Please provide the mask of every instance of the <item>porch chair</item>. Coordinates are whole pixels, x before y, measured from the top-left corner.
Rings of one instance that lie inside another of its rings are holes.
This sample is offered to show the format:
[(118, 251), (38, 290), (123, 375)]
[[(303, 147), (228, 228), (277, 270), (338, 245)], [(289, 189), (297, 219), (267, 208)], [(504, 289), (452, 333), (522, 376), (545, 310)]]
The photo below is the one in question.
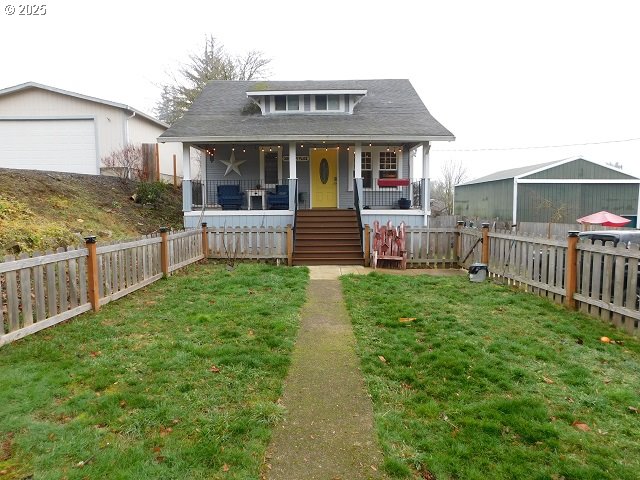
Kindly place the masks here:
[(229, 185), (218, 185), (217, 188), (218, 203), (222, 208), (224, 210), (239, 210), (244, 200), (244, 192), (240, 192), (240, 185), (234, 184)]
[(276, 189), (275, 192), (267, 192), (267, 209), (276, 209), (287, 210), (289, 207), (289, 185), (276, 185)]
[(379, 261), (386, 261), (395, 262), (402, 269), (406, 269), (406, 265), (407, 255), (405, 243), (405, 226), (403, 221), (397, 228), (393, 227), (391, 221), (388, 221), (386, 226), (381, 226), (377, 220), (373, 224), (374, 237), (373, 238), (373, 246), (371, 256), (371, 264), (375, 270)]

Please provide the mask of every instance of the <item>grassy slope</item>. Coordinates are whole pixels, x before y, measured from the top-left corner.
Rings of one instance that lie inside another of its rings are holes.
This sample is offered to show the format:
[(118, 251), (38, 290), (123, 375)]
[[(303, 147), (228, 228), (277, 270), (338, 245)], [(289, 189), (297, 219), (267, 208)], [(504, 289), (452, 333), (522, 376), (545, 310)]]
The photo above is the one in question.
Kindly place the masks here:
[(305, 269), (243, 264), (231, 272), (212, 266), (197, 266), (111, 304), (96, 314), (87, 314), (0, 349), (0, 473), (0, 478), (77, 479), (88, 478), (257, 479), (272, 425), (282, 412), (277, 404), (294, 342), (307, 276)]
[(0, 257), (7, 253), (30, 252), (78, 243), (84, 235), (97, 234), (99, 238), (112, 240), (134, 237), (157, 230), (161, 226), (181, 227), (182, 221), (180, 190), (167, 189), (167, 193), (156, 207), (143, 207), (133, 202), (130, 197), (135, 190), (135, 184), (112, 177), (0, 169)]
[[(446, 479), (637, 479), (640, 468), (640, 416), (629, 407), (640, 408), (640, 342), (591, 318), (568, 311), (544, 299), (496, 285), (470, 283), (465, 277), (401, 277), (375, 274), (367, 277), (347, 277), (343, 283), (367, 382), (373, 397), (377, 427), (385, 455), (387, 471), (393, 476)], [(599, 341), (603, 335), (623, 341), (623, 344), (606, 344)], [(399, 317), (416, 317), (415, 322), (401, 323)], [(587, 424), (589, 431), (581, 431), (574, 422)]]

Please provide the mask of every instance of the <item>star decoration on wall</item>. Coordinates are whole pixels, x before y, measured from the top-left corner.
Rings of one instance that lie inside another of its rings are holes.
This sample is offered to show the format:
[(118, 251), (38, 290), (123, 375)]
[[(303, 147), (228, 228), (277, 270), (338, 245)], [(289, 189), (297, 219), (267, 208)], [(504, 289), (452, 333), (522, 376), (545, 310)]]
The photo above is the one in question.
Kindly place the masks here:
[(235, 152), (232, 150), (231, 155), (229, 160), (219, 160), (227, 166), (224, 176), (227, 176), (233, 169), (237, 174), (241, 176), (241, 173), (239, 167), (242, 164), (246, 162), (246, 160), (237, 160), (235, 157)]

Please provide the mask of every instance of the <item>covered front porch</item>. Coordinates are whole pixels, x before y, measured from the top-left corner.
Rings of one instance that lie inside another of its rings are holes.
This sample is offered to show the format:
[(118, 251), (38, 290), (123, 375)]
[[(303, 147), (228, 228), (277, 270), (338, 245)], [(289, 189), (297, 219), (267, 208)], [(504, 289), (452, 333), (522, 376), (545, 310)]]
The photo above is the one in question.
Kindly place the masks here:
[(429, 142), (418, 143), (399, 140), (388, 141), (384, 143), (367, 140), (352, 141), (316, 140), (307, 141), (259, 142), (232, 143), (227, 142), (184, 144), (185, 153), (191, 146), (203, 152), (199, 179), (192, 179), (188, 161), (184, 161), (183, 204), (186, 228), (195, 227), (204, 222), (211, 226), (269, 226), (278, 227), (294, 224), (295, 211), (318, 208), (353, 209), (358, 211), (364, 223), (371, 223), (374, 219), (400, 221), (412, 226), (426, 225), (429, 213)]

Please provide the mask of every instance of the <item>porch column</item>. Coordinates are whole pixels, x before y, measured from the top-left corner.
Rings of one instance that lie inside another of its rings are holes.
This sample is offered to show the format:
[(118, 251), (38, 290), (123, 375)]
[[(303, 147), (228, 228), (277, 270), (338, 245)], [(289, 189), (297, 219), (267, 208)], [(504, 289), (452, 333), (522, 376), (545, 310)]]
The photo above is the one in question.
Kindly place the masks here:
[(425, 141), (422, 145), (422, 152), (423, 156), (422, 160), (424, 188), (422, 201), (423, 205), (424, 215), (424, 225), (428, 226), (429, 217), (431, 213), (430, 206), (430, 159), (429, 161), (430, 143)]
[(199, 153), (200, 153), (198, 157), (201, 159), (200, 168), (200, 174), (202, 202), (203, 208), (207, 209), (206, 208), (206, 202), (208, 201), (207, 182), (207, 172), (208, 154), (206, 150), (199, 149)]
[(183, 197), (183, 212), (190, 212), (192, 209), (192, 187), (191, 176), (190, 149), (190, 145), (186, 143), (183, 143), (183, 159), (182, 157), (183, 165), (183, 181), (182, 185)]
[(289, 142), (289, 210), (295, 210), (297, 190), (297, 167), (296, 146), (296, 142)]
[(362, 151), (361, 142), (355, 142), (354, 149), (355, 158), (354, 159), (354, 171), (355, 187), (357, 190), (359, 202), (358, 208), (362, 211), (363, 203), (363, 191), (362, 166)]

